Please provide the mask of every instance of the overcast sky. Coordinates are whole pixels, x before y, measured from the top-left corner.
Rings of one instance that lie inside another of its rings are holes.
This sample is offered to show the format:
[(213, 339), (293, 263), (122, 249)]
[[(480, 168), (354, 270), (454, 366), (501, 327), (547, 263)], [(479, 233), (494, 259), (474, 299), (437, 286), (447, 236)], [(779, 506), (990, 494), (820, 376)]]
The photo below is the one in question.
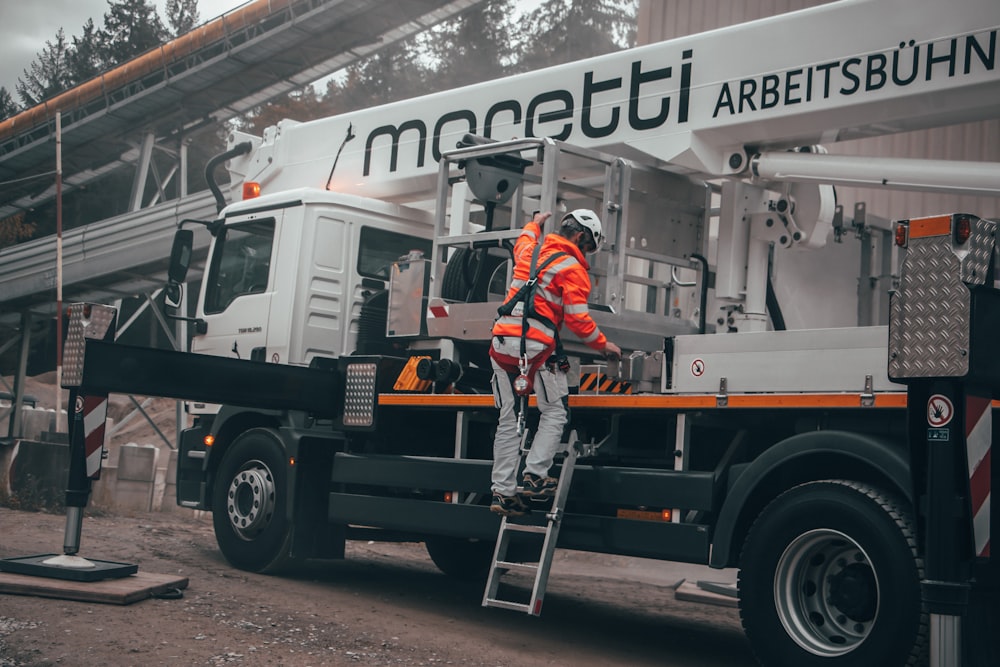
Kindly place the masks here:
[[(108, 8), (108, 0), (0, 0), (0, 86), (6, 87), (16, 102), (20, 102), (16, 92), (17, 80), (45, 47), (46, 41), (53, 41), (59, 28), (63, 28), (67, 41), (71, 43), (73, 36), (81, 36), (84, 23), (92, 18), (96, 27), (103, 27), (103, 17)], [(198, 0), (200, 22), (204, 23), (246, 3), (249, 0)], [(165, 22), (164, 12), (167, 0), (152, 0)]]
[[(0, 85), (6, 88), (16, 103), (21, 104), (16, 91), (17, 81), (44, 48), (47, 41), (54, 41), (57, 32), (62, 26), (68, 43), (72, 44), (72, 38), (82, 36), (84, 23), (93, 18), (95, 26), (101, 28), (104, 24), (103, 16), (108, 9), (108, 0), (0, 0)], [(254, 0), (198, 0), (199, 22), (205, 23)], [(518, 0), (517, 7), (520, 12), (527, 12), (536, 8), (543, 0)], [(166, 25), (164, 12), (168, 0), (152, 0)]]

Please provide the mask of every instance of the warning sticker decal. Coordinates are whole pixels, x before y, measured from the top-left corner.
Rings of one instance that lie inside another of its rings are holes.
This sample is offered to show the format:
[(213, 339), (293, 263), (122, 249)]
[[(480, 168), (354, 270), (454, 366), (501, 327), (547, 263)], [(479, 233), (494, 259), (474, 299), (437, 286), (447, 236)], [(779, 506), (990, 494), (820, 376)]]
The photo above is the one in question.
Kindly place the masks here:
[(939, 394), (934, 394), (928, 399), (927, 414), (928, 424), (932, 427), (939, 428), (944, 426), (951, 422), (954, 415), (954, 407), (951, 399), (946, 396)]

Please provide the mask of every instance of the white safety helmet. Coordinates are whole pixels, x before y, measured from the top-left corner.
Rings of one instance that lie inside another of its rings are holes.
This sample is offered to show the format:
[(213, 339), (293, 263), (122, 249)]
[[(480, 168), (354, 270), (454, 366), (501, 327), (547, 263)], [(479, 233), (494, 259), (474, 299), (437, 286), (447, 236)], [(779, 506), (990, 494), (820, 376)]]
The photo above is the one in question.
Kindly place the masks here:
[(562, 227), (571, 226), (574, 222), (591, 233), (595, 246), (595, 250), (601, 247), (603, 240), (603, 229), (601, 221), (594, 211), (586, 209), (575, 209), (564, 216), (561, 223)]

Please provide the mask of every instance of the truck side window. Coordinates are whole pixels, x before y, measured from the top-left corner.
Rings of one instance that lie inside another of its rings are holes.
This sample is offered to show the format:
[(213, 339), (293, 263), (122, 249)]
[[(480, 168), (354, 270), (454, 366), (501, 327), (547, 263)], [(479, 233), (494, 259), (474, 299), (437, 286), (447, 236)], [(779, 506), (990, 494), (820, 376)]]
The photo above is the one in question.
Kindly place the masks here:
[(415, 249), (421, 251), (425, 257), (430, 257), (432, 250), (432, 240), (398, 233), (372, 227), (363, 227), (360, 234), (360, 246), (357, 267), (358, 273), (363, 276), (385, 280), (389, 278), (391, 265)]
[(205, 314), (222, 312), (238, 297), (244, 294), (263, 293), (267, 288), (275, 225), (273, 219), (231, 226), (225, 229), (216, 242), (216, 247), (209, 273), (205, 301)]

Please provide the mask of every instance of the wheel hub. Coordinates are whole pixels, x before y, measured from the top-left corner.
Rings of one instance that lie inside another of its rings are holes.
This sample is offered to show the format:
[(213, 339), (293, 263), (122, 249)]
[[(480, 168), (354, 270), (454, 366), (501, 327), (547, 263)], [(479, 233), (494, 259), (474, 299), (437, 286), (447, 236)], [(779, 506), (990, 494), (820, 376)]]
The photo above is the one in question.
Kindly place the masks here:
[(257, 460), (248, 462), (234, 475), (227, 492), (227, 511), (230, 522), (236, 533), (245, 539), (252, 539), (269, 525), (273, 516), (275, 503), (275, 488), (273, 474), (263, 462)]
[(802, 534), (788, 546), (777, 563), (774, 593), (778, 615), (787, 632), (799, 646), (813, 654), (825, 657), (832, 657), (849, 653), (862, 643), (870, 632), (878, 613), (879, 603), (878, 578), (869, 558), (861, 546), (845, 534), (829, 529), (818, 529)]
[(877, 598), (872, 595), (875, 585), (874, 575), (870, 567), (859, 563), (853, 563), (832, 577), (830, 584), (830, 603), (854, 621), (864, 622), (871, 621), (875, 615)]

